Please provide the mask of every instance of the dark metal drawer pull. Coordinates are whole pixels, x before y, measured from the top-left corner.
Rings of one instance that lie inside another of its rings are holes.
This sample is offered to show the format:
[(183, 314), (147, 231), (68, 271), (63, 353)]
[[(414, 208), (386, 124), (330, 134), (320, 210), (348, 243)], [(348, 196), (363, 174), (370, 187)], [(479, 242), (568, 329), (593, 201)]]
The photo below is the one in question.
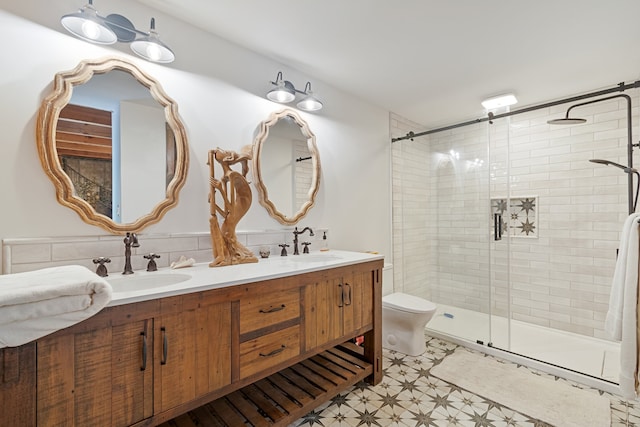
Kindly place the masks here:
[(267, 354), (259, 353), (260, 357), (270, 357), (278, 354), (282, 352), (287, 347), (283, 344), (280, 348), (274, 350)]
[(141, 335), (143, 339), (142, 346), (142, 362), (141, 371), (145, 371), (146, 370), (147, 362), (147, 336), (145, 332), (141, 332), (140, 335)]
[(165, 327), (161, 327), (161, 331), (163, 336), (163, 350), (161, 362), (161, 365), (166, 365), (167, 362), (168, 344), (167, 336)]
[(260, 313), (271, 313), (283, 310), (285, 308), (285, 304), (280, 305), (282, 306), (276, 307), (270, 307), (270, 308), (266, 310), (262, 309), (259, 310)]
[(347, 291), (346, 293), (345, 304), (347, 306), (351, 305), (352, 301), (351, 294), (351, 285), (347, 283), (346, 282), (344, 286)]

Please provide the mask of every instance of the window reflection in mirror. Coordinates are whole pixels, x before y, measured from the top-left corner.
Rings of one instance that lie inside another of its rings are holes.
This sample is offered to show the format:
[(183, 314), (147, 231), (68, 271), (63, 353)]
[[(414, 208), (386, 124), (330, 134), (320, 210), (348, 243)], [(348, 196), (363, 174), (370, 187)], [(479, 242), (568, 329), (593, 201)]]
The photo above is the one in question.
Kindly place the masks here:
[(91, 205), (97, 213), (107, 216), (117, 223), (133, 222), (150, 211), (165, 198), (167, 184), (172, 179), (175, 169), (175, 138), (164, 117), (164, 109), (151, 95), (148, 89), (127, 72), (112, 69), (109, 73), (95, 74), (86, 83), (74, 86), (71, 99), (61, 111), (57, 125), (56, 144), (61, 166), (72, 182), (76, 195)]

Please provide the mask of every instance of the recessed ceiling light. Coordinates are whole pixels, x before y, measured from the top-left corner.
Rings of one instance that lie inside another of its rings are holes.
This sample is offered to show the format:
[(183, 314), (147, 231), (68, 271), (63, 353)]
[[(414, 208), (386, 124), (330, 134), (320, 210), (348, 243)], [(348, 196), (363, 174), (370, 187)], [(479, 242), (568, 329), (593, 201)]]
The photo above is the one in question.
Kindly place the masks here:
[(515, 95), (511, 94), (504, 94), (506, 95), (501, 95), (490, 98), (485, 100), (481, 103), (484, 108), (488, 110), (496, 109), (497, 108), (504, 107), (516, 104), (517, 102)]

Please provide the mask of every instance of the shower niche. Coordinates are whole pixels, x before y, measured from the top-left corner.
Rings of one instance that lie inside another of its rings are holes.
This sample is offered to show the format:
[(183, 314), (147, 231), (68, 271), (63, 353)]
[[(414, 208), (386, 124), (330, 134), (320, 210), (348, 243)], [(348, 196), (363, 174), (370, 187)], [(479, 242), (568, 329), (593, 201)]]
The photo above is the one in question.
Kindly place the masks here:
[(491, 208), (492, 218), (499, 218), (492, 225), (491, 233), (495, 235), (494, 228), (496, 223), (499, 224), (500, 230), (499, 234), (503, 236), (507, 234), (512, 237), (525, 238), (538, 238), (537, 230), (538, 226), (537, 222), (538, 200), (538, 196), (526, 196), (528, 197), (494, 198), (491, 199)]

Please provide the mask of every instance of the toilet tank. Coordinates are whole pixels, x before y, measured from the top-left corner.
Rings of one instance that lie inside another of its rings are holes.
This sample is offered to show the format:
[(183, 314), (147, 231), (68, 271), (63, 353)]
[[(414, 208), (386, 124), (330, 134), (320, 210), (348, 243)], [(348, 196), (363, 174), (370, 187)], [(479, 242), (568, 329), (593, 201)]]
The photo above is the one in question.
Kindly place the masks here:
[(393, 264), (389, 263), (385, 263), (383, 269), (382, 280), (382, 292), (383, 296), (390, 294), (394, 292), (393, 275)]

